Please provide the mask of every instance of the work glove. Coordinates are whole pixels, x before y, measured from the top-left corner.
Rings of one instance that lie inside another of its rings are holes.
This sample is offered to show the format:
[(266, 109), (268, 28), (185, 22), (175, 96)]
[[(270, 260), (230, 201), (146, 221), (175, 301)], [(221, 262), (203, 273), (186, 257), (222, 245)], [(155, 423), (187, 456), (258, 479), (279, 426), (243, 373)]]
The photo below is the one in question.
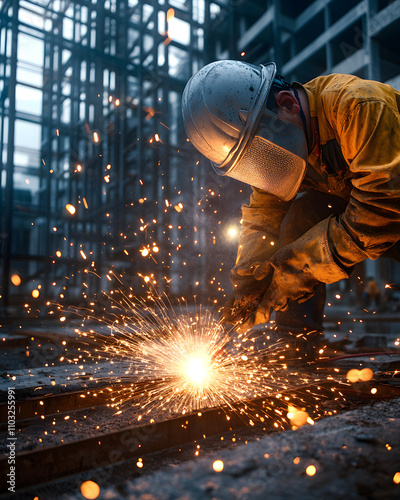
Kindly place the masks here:
[(315, 288), (320, 282), (313, 275), (303, 260), (302, 255), (298, 253), (295, 245), (290, 244), (277, 251), (270, 260), (259, 265), (254, 274), (254, 278), (258, 280), (264, 280), (266, 276), (270, 277), (270, 284), (263, 296), (260, 305), (263, 309), (272, 308), (276, 311), (285, 311), (288, 307), (288, 301), (297, 301), (299, 304), (305, 302), (315, 294)]
[(288, 301), (305, 302), (315, 294), (315, 287), (321, 282), (329, 284), (350, 276), (351, 269), (344, 269), (338, 265), (334, 258), (329, 244), (328, 229), (332, 217), (329, 217), (316, 225), (296, 240), (280, 249), (268, 260), (260, 264), (254, 272), (255, 279), (262, 280), (271, 275), (271, 267), (273, 271), (273, 275), (269, 286), (261, 301), (261, 305), (265, 307), (269, 305), (277, 311), (285, 311), (288, 307)]
[(236, 273), (239, 277), (237, 286), (225, 307), (223, 316), (233, 323), (240, 322), (240, 327), (242, 331), (269, 320), (271, 307), (277, 311), (285, 311), (288, 307), (288, 301), (304, 302), (314, 295), (316, 286), (321, 282), (330, 284), (349, 276), (351, 269), (344, 269), (336, 263), (331, 251), (328, 240), (328, 229), (331, 217), (320, 222), (295, 241), (279, 249), (270, 259), (253, 264), (250, 268), (236, 269)]
[(234, 290), (224, 307), (222, 315), (222, 321), (227, 323), (234, 324), (237, 332), (244, 332), (256, 325), (269, 322), (271, 307), (276, 311), (285, 311), (288, 307), (288, 301), (297, 301), (301, 303), (312, 297), (319, 282), (304, 264), (294, 245), (287, 245), (276, 252), (272, 258), (261, 263), (255, 263), (251, 268), (235, 270), (240, 277)]

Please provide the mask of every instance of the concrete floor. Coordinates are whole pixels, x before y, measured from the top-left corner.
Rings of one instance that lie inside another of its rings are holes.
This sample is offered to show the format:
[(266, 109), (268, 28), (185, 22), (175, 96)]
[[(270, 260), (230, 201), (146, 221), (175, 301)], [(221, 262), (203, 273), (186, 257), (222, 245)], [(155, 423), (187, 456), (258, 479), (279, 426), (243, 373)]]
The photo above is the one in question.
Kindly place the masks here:
[[(197, 459), (165, 467), (152, 474), (150, 462), (143, 461), (142, 476), (101, 490), (99, 499), (168, 500), (232, 500), (293, 500), (328, 499), (365, 500), (398, 500), (400, 496), (400, 484), (395, 484), (394, 475), (400, 472), (400, 399), (366, 406), (304, 426), (294, 431), (288, 431), (275, 435), (261, 436), (227, 449), (215, 450), (201, 455)], [(223, 472), (215, 472), (212, 467), (215, 460), (224, 461)], [(82, 499), (81, 493), (65, 496), (69, 500)], [(315, 466), (316, 472), (312, 477), (306, 473), (309, 466)]]

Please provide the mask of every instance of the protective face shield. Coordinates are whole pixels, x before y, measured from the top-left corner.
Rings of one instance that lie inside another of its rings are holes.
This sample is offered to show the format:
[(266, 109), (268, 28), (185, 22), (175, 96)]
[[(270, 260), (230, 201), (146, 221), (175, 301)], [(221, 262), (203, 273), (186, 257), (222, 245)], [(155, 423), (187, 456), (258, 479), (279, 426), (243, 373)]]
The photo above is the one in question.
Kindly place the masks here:
[[(291, 200), (297, 193), (305, 175), (308, 155), (305, 136), (302, 129), (298, 126), (280, 119), (272, 112), (266, 109), (255, 132), (246, 143), (241, 145), (237, 155), (225, 163), (218, 165), (211, 162), (214, 169), (219, 175), (226, 175), (270, 193), (285, 201)], [(238, 113), (245, 119), (243, 111)]]
[(276, 65), (272, 63), (258, 67), (238, 61), (217, 61), (206, 66), (190, 79), (184, 91), (182, 102), (183, 116), (188, 137), (197, 149), (210, 159), (214, 170), (220, 175), (226, 175), (275, 195), (285, 201), (292, 199), (296, 194), (305, 175), (307, 160), (307, 143), (302, 129), (294, 124), (280, 120), (276, 114), (266, 108), (267, 99), (276, 75)]

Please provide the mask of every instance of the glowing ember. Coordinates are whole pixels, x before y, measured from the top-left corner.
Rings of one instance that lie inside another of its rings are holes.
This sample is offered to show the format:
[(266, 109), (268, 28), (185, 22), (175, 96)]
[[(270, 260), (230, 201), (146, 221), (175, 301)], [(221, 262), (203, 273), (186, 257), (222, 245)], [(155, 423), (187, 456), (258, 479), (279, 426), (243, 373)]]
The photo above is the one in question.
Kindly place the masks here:
[(349, 370), (347, 374), (347, 380), (352, 383), (358, 382), (359, 381), (363, 381), (363, 382), (371, 380), (373, 377), (373, 371), (369, 368), (365, 368), (361, 370), (355, 369), (353, 369)]
[(21, 283), (21, 279), (19, 275), (15, 274), (11, 276), (11, 281), (14, 286), (19, 286)]
[(92, 500), (96, 499), (99, 496), (100, 492), (100, 488), (97, 483), (96, 483), (92, 481), (86, 481), (81, 484), (80, 490), (83, 497)]
[(354, 383), (358, 381), (359, 379), (359, 370), (355, 369), (352, 369), (348, 371), (347, 376), (347, 380), (352, 383)]
[(393, 482), (396, 484), (400, 484), (400, 472), (396, 472), (393, 478)]
[(221, 460), (215, 460), (213, 463), (213, 470), (216, 472), (222, 472), (222, 471), (224, 468), (224, 462)]
[(360, 371), (359, 377), (361, 381), (368, 381), (372, 379), (373, 377), (373, 373), (372, 369), (368, 368), (365, 368)]
[(76, 208), (71, 204), (67, 204), (66, 207), (65, 207), (68, 212), (72, 215), (74, 215), (76, 212)]
[(316, 473), (316, 467), (313, 465), (309, 465), (306, 469), (306, 474), (309, 476), (314, 476)]
[(312, 419), (311, 419), (306, 411), (295, 407), (290, 405), (288, 408), (288, 412), (287, 416), (290, 420), (290, 422), (293, 428), (297, 428), (311, 422), (313, 423)]
[(33, 298), (38, 298), (40, 294), (39, 290), (35, 289), (31, 292)]
[(183, 205), (182, 203), (178, 203), (178, 204), (174, 206), (174, 208), (178, 213), (182, 211), (183, 209)]

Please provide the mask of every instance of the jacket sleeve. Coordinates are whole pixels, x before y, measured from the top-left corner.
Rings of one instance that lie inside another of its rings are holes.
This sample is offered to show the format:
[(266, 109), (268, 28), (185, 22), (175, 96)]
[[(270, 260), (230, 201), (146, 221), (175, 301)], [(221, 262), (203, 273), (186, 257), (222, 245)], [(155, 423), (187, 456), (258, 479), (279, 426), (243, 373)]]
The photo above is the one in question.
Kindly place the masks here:
[(359, 102), (341, 122), (342, 128), (338, 130), (342, 151), (352, 173), (352, 188), (350, 200), (344, 214), (330, 220), (328, 228), (328, 237), (334, 258), (343, 266), (347, 268), (367, 258), (376, 259), (400, 239), (400, 118), (398, 110), (380, 100)]
[(289, 207), (292, 202), (285, 202), (270, 194), (256, 188), (254, 188), (250, 199), (250, 204), (242, 206), (242, 224), (235, 267), (231, 270), (231, 280), (234, 285), (239, 276), (246, 274), (246, 270), (251, 274), (250, 268), (257, 262), (262, 262), (270, 258), (277, 251), (280, 224)]
[(400, 239), (400, 119), (398, 111), (381, 100), (366, 100), (349, 107), (344, 106), (337, 114), (337, 129), (338, 137), (344, 157), (349, 166), (352, 188), (349, 202), (345, 210), (341, 215), (323, 220), (294, 243), (296, 253), (304, 257), (299, 267), (309, 272), (318, 280), (325, 283), (333, 283), (350, 275), (354, 265), (368, 258), (376, 259), (386, 251)]

